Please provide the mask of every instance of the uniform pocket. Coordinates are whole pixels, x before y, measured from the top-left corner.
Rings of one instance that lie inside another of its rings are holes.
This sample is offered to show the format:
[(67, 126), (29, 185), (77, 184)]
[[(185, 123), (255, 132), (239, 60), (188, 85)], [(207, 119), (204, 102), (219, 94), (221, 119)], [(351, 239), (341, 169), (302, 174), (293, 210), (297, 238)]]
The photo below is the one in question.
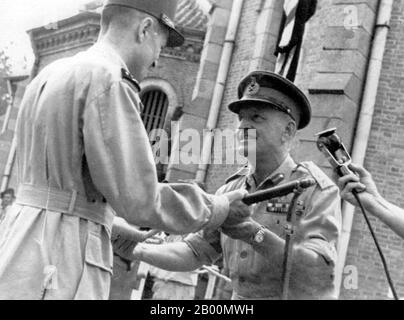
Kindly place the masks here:
[(100, 229), (100, 232), (91, 231), (88, 233), (88, 237), (85, 249), (85, 258), (82, 276), (78, 285), (74, 300), (104, 300), (108, 299), (109, 295), (113, 261), (112, 248), (108, 236), (105, 240), (101, 236), (102, 234)]
[(104, 271), (108, 272), (112, 274), (113, 258), (108, 249), (103, 247), (102, 241), (99, 235), (92, 232), (89, 232), (87, 243), (85, 251), (85, 262), (93, 267), (97, 267)]

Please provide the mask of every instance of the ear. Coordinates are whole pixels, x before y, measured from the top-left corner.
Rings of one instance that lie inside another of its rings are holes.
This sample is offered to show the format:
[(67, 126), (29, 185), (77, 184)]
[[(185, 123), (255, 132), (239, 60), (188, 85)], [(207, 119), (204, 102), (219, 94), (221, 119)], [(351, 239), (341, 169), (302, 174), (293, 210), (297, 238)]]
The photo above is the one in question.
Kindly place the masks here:
[(142, 19), (137, 28), (136, 33), (136, 37), (139, 42), (139, 43), (143, 43), (149, 36), (152, 29), (153, 24), (153, 20), (149, 17), (144, 17), (146, 18)]
[(297, 130), (297, 126), (295, 122), (296, 121), (288, 121), (286, 127), (285, 125), (284, 130), (282, 136), (282, 141), (285, 142), (290, 141), (295, 137)]

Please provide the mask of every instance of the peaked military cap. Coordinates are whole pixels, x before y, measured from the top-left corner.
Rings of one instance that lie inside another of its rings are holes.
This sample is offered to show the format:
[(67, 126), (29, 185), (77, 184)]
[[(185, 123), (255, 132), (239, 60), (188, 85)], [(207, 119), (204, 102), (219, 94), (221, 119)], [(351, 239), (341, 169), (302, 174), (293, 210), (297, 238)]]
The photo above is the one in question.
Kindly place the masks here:
[(311, 108), (309, 100), (306, 96), (294, 83), (275, 73), (263, 71), (254, 71), (244, 78), (240, 83), (238, 90), (238, 96), (239, 100), (232, 103), (229, 106), (230, 111), (238, 114), (242, 106), (249, 105), (258, 105), (271, 107), (288, 114), (295, 120), (299, 130), (303, 129), (310, 123), (311, 117)]
[(177, 30), (173, 21), (175, 17), (177, 6), (177, 0), (106, 0), (105, 7), (114, 6), (120, 6), (135, 9), (142, 12), (149, 14), (159, 20), (159, 22), (168, 28), (169, 34), (167, 44), (168, 47), (176, 47), (181, 46), (184, 42), (184, 36)]

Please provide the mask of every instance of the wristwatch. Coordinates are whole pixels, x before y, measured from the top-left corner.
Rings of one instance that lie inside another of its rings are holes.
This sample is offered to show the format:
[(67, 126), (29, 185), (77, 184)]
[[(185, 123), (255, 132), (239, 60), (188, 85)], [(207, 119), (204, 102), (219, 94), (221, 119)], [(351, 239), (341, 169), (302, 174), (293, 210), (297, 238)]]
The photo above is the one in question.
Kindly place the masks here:
[(258, 230), (255, 234), (253, 238), (253, 243), (256, 244), (260, 244), (264, 241), (265, 235), (265, 229), (267, 229), (263, 226), (260, 226)]

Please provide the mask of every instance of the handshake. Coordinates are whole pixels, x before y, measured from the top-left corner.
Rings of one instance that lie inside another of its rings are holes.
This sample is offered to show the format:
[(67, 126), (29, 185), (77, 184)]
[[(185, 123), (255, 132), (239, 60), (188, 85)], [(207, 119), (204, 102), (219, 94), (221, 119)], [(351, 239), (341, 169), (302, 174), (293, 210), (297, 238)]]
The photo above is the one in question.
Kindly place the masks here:
[[(241, 240), (247, 242), (247, 243), (251, 241), (255, 233), (260, 229), (260, 225), (251, 218), (251, 210), (242, 200), (248, 192), (244, 190), (236, 190), (223, 195), (229, 200), (229, 212), (227, 218), (220, 227), (220, 231), (233, 239)], [(138, 230), (137, 228), (131, 225), (121, 218), (115, 217), (111, 238), (115, 254), (128, 263), (133, 260), (133, 253), (134, 249), (138, 243), (143, 242), (159, 233), (160, 231), (153, 230), (148, 232)]]
[(224, 195), (228, 198), (230, 204), (229, 213), (226, 219), (220, 228), (221, 231), (232, 239), (241, 240), (248, 243), (252, 241), (254, 234), (262, 227), (251, 218), (251, 212), (250, 208), (242, 201), (244, 197), (248, 194), (246, 190), (235, 190)]

